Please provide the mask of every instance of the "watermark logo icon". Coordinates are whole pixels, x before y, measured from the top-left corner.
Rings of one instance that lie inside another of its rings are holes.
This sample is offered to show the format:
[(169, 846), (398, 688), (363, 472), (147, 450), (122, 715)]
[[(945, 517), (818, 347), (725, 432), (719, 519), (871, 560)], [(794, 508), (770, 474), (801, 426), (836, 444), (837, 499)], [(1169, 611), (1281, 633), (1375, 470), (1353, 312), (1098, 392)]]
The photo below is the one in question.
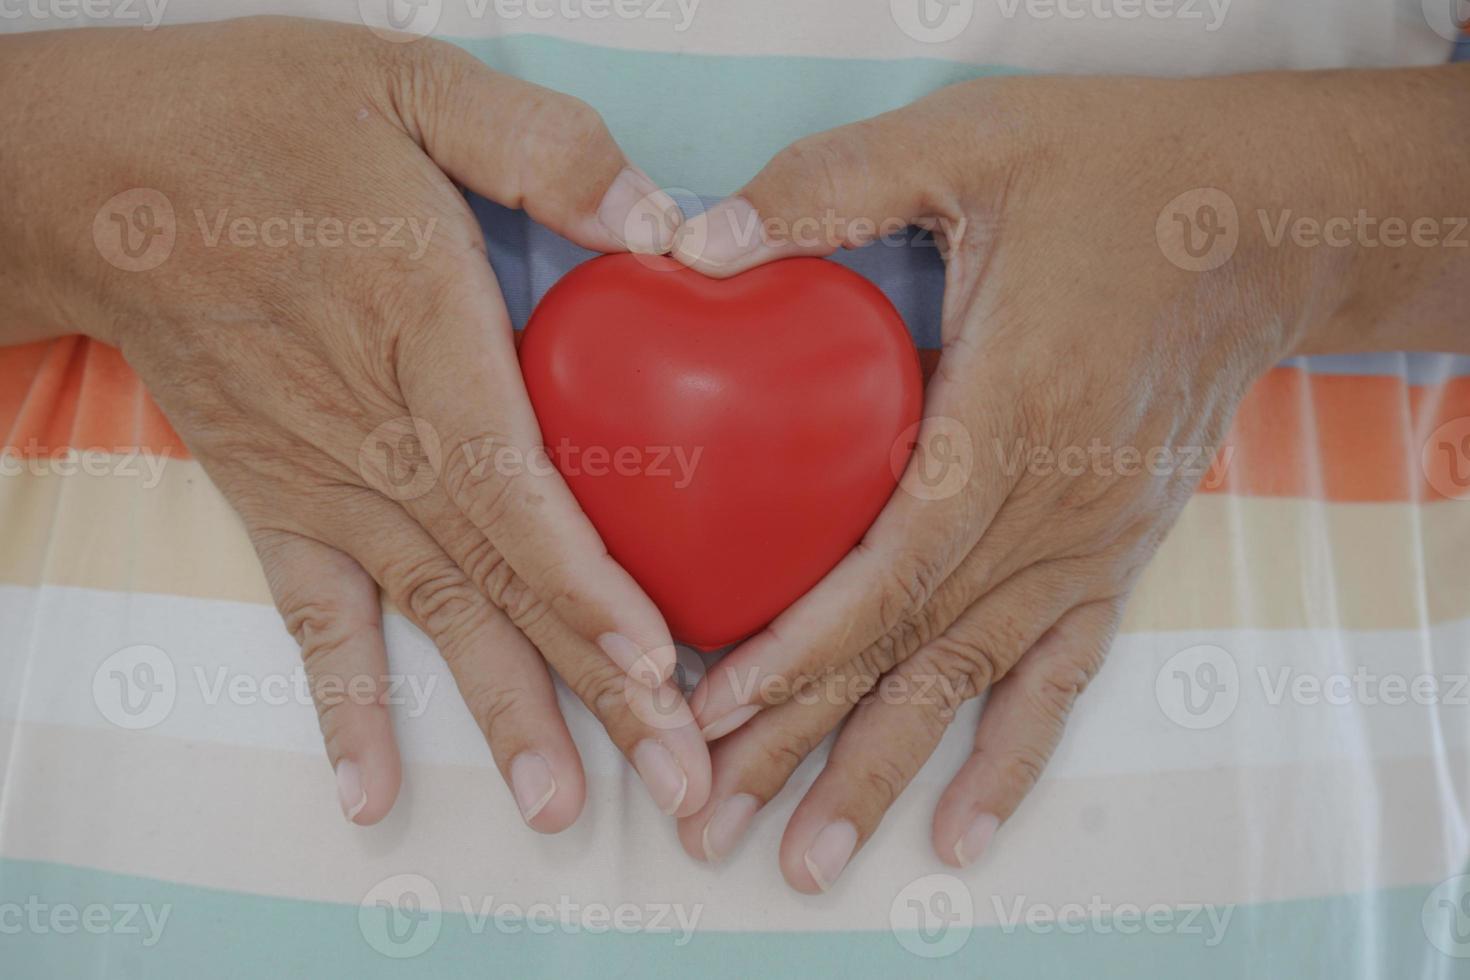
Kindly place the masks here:
[(442, 0), (358, 0), (359, 13), (362, 23), (377, 36), (390, 42), (401, 43), (411, 42), (432, 34), (438, 25), (442, 14)]
[(959, 36), (971, 23), (975, 10), (974, 0), (890, 0), (890, 13), (895, 23), (904, 34), (918, 42), (935, 44), (947, 42)]
[(417, 499), (430, 491), (438, 480), (443, 460), (441, 443), (436, 430), (425, 420), (408, 416), (388, 420), (375, 428), (361, 443), (359, 453), (359, 471), (369, 486), (393, 500), (406, 501)]
[(1445, 955), (1456, 958), (1470, 958), (1470, 875), (1458, 875), (1441, 883), (1428, 894), (1421, 908), (1421, 925), (1430, 944)]
[(1165, 258), (1179, 268), (1192, 272), (1207, 272), (1221, 267), (1232, 258), (1239, 243), (1240, 223), (1237, 208), (1232, 198), (1218, 188), (1198, 188), (1186, 192), (1173, 199), (1162, 209), (1156, 221), (1156, 240)]
[(94, 218), (93, 239), (99, 254), (111, 265), (126, 272), (146, 272), (161, 266), (172, 253), (177, 237), (177, 226), (173, 207), (168, 198), (159, 191), (149, 188), (134, 188), (115, 195), (100, 208)]
[(1221, 647), (1210, 645), (1198, 645), (1181, 650), (1166, 661), (1156, 676), (1155, 692), (1157, 701), (1165, 716), (1182, 727), (1193, 730), (1212, 729), (1229, 720), (1239, 701), (1241, 684), (1237, 665), (1230, 653)]
[(1430, 486), (1443, 497), (1456, 500), (1470, 500), (1470, 416), (1451, 420), (1437, 427), (1424, 444), (1421, 455), (1421, 467)]
[(1463, 33), (1470, 29), (1470, 0), (1422, 0), (1422, 7), (1425, 18), (1431, 29), (1446, 40), (1455, 41)]
[(156, 726), (168, 717), (176, 703), (178, 685), (174, 664), (166, 652), (156, 646), (135, 645), (117, 651), (101, 662), (94, 674), (92, 684), (93, 701), (100, 713), (111, 723), (126, 730), (144, 730)]
[(433, 882), (420, 874), (404, 873), (384, 879), (368, 891), (359, 904), (358, 917), (359, 928), (365, 940), (375, 951), (389, 958), (402, 959), (416, 957), (427, 951), (437, 940), (442, 928), (442, 913), (439, 893)]
[(934, 416), (908, 426), (895, 441), (890, 451), (890, 466), (902, 489), (919, 500), (936, 501), (950, 498), (964, 490), (969, 483), (975, 467), (975, 447), (968, 428), (957, 419)]
[(950, 874), (938, 873), (924, 876), (911, 882), (896, 895), (890, 907), (890, 926), (899, 943), (909, 952), (922, 958), (937, 959), (952, 955), (964, 947), (969, 940), (975, 922), (973, 895), (963, 881)]

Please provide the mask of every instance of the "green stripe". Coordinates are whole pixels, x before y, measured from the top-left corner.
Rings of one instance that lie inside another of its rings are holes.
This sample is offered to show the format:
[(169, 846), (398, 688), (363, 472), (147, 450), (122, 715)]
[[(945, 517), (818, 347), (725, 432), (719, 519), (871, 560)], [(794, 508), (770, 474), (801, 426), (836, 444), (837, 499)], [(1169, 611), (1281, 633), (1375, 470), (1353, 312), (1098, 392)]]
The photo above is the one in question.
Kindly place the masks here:
[(778, 149), (803, 136), (859, 120), (901, 106), (945, 85), (982, 76), (1013, 73), (1015, 69), (966, 65), (940, 59), (871, 60), (773, 56), (721, 56), (633, 52), (534, 36), (518, 36), (492, 39), (446, 38), (496, 69), (581, 98), (599, 110), (625, 151), (661, 185), (686, 188), (703, 195), (724, 196), (744, 184)]
[[(421, 955), (403, 962), (385, 957), (367, 944), (354, 906), (234, 893), (48, 863), (3, 859), (0, 868), (0, 976), (25, 980), (35, 978), (142, 977), (164, 980), (301, 977), (361, 980), (380, 976), (447, 977), (619, 976), (708, 980), (757, 976), (928, 977), (1129, 980), (1236, 980), (1275, 977), (1297, 979), (1470, 977), (1470, 959), (1450, 960), (1427, 943), (1419, 916), (1430, 886), (1391, 889), (1362, 894), (1236, 907), (1219, 945), (1207, 946), (1203, 935), (1143, 931), (1130, 935), (1090, 930), (1076, 935), (987, 928), (973, 930), (957, 953), (941, 959), (922, 959), (905, 950), (892, 932), (697, 932), (681, 947), (673, 935), (564, 933), (543, 934), (472, 928), (470, 919), (456, 911), (444, 913), (438, 938)], [(61, 933), (27, 929), (14, 935), (14, 909), (30, 900), (45, 906), (132, 903), (170, 910), (158, 942), (146, 947), (141, 935)], [(499, 885), (488, 871), (484, 890), (493, 894)], [(989, 900), (977, 883), (976, 900)]]

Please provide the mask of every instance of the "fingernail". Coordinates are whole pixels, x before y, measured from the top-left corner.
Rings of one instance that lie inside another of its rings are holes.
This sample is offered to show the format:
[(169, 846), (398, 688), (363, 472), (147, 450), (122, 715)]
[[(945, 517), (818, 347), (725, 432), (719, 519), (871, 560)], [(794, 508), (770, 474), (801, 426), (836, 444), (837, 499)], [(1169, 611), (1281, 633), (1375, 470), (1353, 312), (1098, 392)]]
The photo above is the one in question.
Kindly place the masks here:
[(702, 727), (701, 731), (706, 741), (713, 741), (726, 735), (738, 728), (757, 714), (761, 709), (761, 705), (743, 705), (735, 708), (715, 720)]
[(986, 813), (976, 818), (969, 828), (955, 844), (954, 855), (959, 866), (964, 868), (981, 857), (988, 847), (999, 825), (999, 819), (995, 815)]
[(633, 758), (634, 765), (655, 803), (664, 814), (673, 815), (682, 803), (688, 788), (688, 779), (669, 750), (657, 741), (648, 739), (639, 743), (634, 749)]
[(845, 868), (856, 846), (858, 835), (855, 827), (850, 821), (840, 820), (827, 825), (816, 837), (804, 856), (805, 866), (821, 891), (827, 892)]
[(523, 818), (528, 824), (542, 811), (556, 793), (557, 786), (550, 767), (544, 757), (534, 752), (522, 752), (513, 759), (510, 769), (512, 791)]
[(682, 214), (672, 197), (660, 189), (645, 175), (632, 167), (624, 169), (609, 187), (598, 209), (598, 219), (609, 233), (632, 252), (660, 254), (670, 251)]
[(347, 820), (352, 823), (366, 806), (368, 801), (366, 793), (363, 789), (359, 767), (352, 760), (344, 759), (337, 764), (335, 771), (340, 805)]
[(739, 794), (720, 803), (706, 825), (702, 835), (702, 843), (705, 859), (712, 863), (720, 861), (732, 851), (746, 831), (759, 808), (759, 800), (750, 794)]
[(764, 247), (765, 243), (761, 230), (759, 217), (751, 204), (743, 198), (737, 197), (721, 201), (703, 214), (689, 220), (676, 234), (676, 249), (686, 262), (703, 264), (715, 268), (730, 265)]
[(632, 679), (650, 688), (657, 688), (662, 684), (667, 672), (660, 669), (653, 659), (642, 651), (638, 645), (623, 635), (610, 631), (599, 636), (596, 642), (602, 651)]

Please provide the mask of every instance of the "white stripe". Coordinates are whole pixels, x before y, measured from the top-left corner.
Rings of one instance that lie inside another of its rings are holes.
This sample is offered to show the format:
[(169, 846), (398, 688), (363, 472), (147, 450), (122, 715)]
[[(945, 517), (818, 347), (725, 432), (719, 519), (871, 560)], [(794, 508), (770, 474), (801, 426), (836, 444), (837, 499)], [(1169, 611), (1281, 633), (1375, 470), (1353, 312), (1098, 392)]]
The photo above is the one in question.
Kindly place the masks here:
[[(776, 861), (779, 840), (800, 791), (787, 791), (757, 818), (748, 840), (720, 868), (708, 868), (682, 854), (671, 822), (657, 814), (632, 775), (592, 775), (587, 808), (577, 826), (555, 837), (538, 836), (521, 825), (510, 795), (486, 767), (411, 766), (395, 813), (376, 828), (355, 828), (343, 821), (326, 761), (294, 754), (193, 743), (151, 735), (26, 724), (17, 729), (18, 758), (0, 828), (0, 853), (11, 858), (58, 862), (241, 892), (356, 904), (380, 881), (406, 872), (429, 878), (444, 909), (477, 908), (486, 898), (523, 905), (567, 899), (581, 905), (679, 905), (708, 930), (884, 930), (903, 890), (968, 889), (975, 925), (992, 925), (1015, 903), (1053, 906), (1099, 898), (1110, 904), (1250, 903), (1308, 898), (1435, 882), (1457, 871), (1465, 852), (1465, 782), (1445, 776), (1470, 762), (1464, 754), (1372, 764), (1365, 761), (1248, 770), (1220, 769), (1094, 779), (1046, 779), (998, 835), (988, 856), (954, 881), (930, 847), (930, 817), (948, 770), (931, 765), (907, 792), (831, 893), (817, 898), (797, 896), (782, 883)], [(815, 773), (809, 762), (792, 784), (803, 788)]]
[[(456, 37), (538, 35), (626, 50), (717, 55), (784, 55), (870, 59), (928, 58), (1047, 71), (1196, 75), (1245, 70), (1442, 63), (1448, 43), (1431, 29), (1420, 0), (1292, 0), (956, 0), (742, 0), (738, 3), (715, 0), (428, 0), (415, 6), (401, 0), (96, 0), (96, 7), (115, 12), (103, 22), (135, 27), (157, 22), (160, 5), (164, 25), (268, 13), (383, 24), (385, 7), (393, 1), (404, 15), (418, 10), (408, 29)], [(24, 16), (0, 18), (0, 31), (61, 28), (86, 23), (77, 4), (44, 4), (10, 7)], [(914, 14), (922, 5), (932, 29)]]
[[(1470, 620), (1458, 620), (1415, 631), (1223, 630), (1123, 634), (1075, 713), (1051, 771), (1059, 776), (1094, 776), (1224, 766), (1268, 766), (1358, 758), (1432, 757), (1470, 744)], [(32, 722), (107, 729), (113, 719), (178, 739), (319, 754), (320, 737), (295, 645), (272, 608), (248, 603), (75, 588), (2, 586), (0, 590), (0, 625), (8, 637), (30, 637), (29, 676), (0, 686), (0, 712)], [(386, 620), (397, 729), (407, 758), (442, 765), (490, 766), (490, 758), (433, 643), (398, 614)], [(562, 703), (589, 769), (611, 773), (624, 765), (590, 714), (563, 689)], [(939, 753), (943, 770), (956, 767), (966, 754), (980, 705), (966, 704)], [(691, 685), (703, 670), (696, 654), (684, 651)], [(118, 654), (140, 645), (159, 651)], [(1224, 651), (1187, 653), (1202, 644)], [(5, 658), (12, 674), (20, 660)]]

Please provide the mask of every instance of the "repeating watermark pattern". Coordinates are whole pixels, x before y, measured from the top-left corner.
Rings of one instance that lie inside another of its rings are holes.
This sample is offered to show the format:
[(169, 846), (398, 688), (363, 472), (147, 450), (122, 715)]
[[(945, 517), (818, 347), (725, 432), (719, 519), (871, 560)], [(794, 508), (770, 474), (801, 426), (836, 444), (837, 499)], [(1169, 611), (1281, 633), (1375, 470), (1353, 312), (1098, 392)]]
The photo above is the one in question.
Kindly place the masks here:
[(1274, 214), (1265, 210), (1257, 210), (1257, 217), (1267, 244), (1274, 249), (1286, 244), (1305, 249), (1325, 247), (1338, 249), (1351, 247), (1396, 249), (1408, 247), (1425, 248), (1470, 248), (1470, 218), (1420, 216), (1412, 219), (1398, 216), (1376, 216), (1361, 208), (1354, 215), (1335, 215), (1324, 217), (1298, 214), (1287, 208)]
[(359, 472), (368, 485), (390, 499), (402, 502), (418, 499), (434, 488), (440, 476), (442, 464), (442, 446), (436, 429), (423, 419), (405, 416), (381, 423), (364, 439), (359, 449)]
[(1057, 904), (1033, 902), (1022, 896), (1006, 899), (997, 894), (990, 897), (1000, 929), (1007, 936), (1019, 931), (1042, 935), (1065, 934), (1186, 936), (1198, 938), (1205, 948), (1215, 948), (1223, 942), (1235, 910), (1234, 904), (1184, 903), (1174, 905), (1162, 903), (1143, 905), (1128, 902), (1112, 903), (1095, 894), (1088, 901)]
[(401, 43), (411, 42), (431, 35), (437, 28), (443, 13), (443, 0), (358, 0), (359, 15), (363, 24), (377, 36), (390, 42)]
[(900, 30), (910, 38), (921, 43), (938, 44), (953, 40), (965, 31), (973, 19), (975, 11), (975, 0), (889, 0), (891, 17)]
[(1421, 464), (1425, 477), (1432, 488), (1443, 497), (1455, 500), (1470, 500), (1470, 415), (1450, 420), (1437, 427), (1425, 443), (1421, 455)]
[(1235, 659), (1223, 648), (1211, 645), (1196, 645), (1180, 651), (1166, 661), (1156, 676), (1155, 688), (1156, 700), (1166, 717), (1182, 727), (1195, 730), (1214, 728), (1226, 721), (1235, 711), (1240, 695), (1239, 671)]
[(358, 915), (359, 930), (370, 947), (384, 956), (395, 959), (406, 959), (421, 955), (433, 946), (441, 933), (443, 922), (439, 892), (435, 885), (423, 875), (406, 873), (392, 876), (377, 883), (366, 893), (359, 904)]
[[(462, 456), (463, 471), (477, 480), (493, 475), (505, 480), (528, 476), (545, 478), (557, 474), (569, 478), (644, 478), (666, 482), (676, 490), (686, 490), (694, 481), (705, 452), (705, 446), (647, 444), (610, 446), (577, 444), (564, 437), (549, 446), (539, 445), (528, 448), (489, 437), (467, 441), (451, 451)], [(394, 500), (405, 501), (421, 498), (436, 486), (444, 470), (446, 452), (435, 427), (422, 418), (403, 416), (378, 425), (360, 444), (358, 458), (359, 471), (367, 485)]]
[[(1164, 935), (1196, 938), (1204, 948), (1213, 949), (1225, 940), (1236, 906), (1232, 904), (1191, 903), (1142, 905), (1130, 902), (1113, 902), (1096, 893), (1084, 901), (1058, 903), (1034, 901), (1024, 895), (1007, 896), (990, 894), (993, 917), (1004, 936), (1022, 932), (1040, 935)], [(962, 880), (945, 872), (916, 878), (895, 895), (889, 910), (890, 929), (902, 947), (916, 956), (930, 960), (954, 955), (966, 946), (976, 925), (976, 904), (972, 892)]]
[(1448, 41), (1455, 41), (1465, 32), (1470, 29), (1470, 0), (1421, 0), (1426, 21), (1432, 30)]
[(173, 207), (168, 198), (159, 191), (149, 188), (134, 188), (120, 193), (111, 198), (98, 210), (93, 223), (93, 241), (100, 255), (114, 267), (127, 272), (148, 272), (161, 266), (172, 254), (177, 236), (177, 224)]
[(184, 685), (203, 706), (296, 706), (308, 708), (315, 704), (325, 707), (343, 703), (393, 706), (413, 719), (424, 715), (439, 685), (439, 676), (400, 673), (348, 675), (327, 674), (310, 678), (301, 665), (284, 672), (249, 673), (218, 665), (211, 668), (196, 664), (181, 675), (171, 656), (156, 646), (141, 644), (121, 649), (103, 660), (94, 673), (92, 683), (93, 702), (104, 718), (126, 731), (154, 728), (172, 715)]
[[(475, 22), (490, 20), (506, 23), (528, 22), (539, 24), (553, 21), (568, 23), (619, 20), (666, 26), (675, 33), (685, 33), (692, 26), (701, 0), (448, 0), (454, 14)], [(359, 13), (362, 23), (385, 40), (404, 43), (427, 37), (436, 31), (445, 18), (447, 0), (359, 0)]]
[(152, 30), (162, 25), (170, 0), (0, 0), (0, 20), (26, 20), (39, 24), (51, 24), (56, 27), (69, 26), (78, 22), (93, 23), (109, 23)]
[[(1268, 248), (1339, 249), (1470, 248), (1470, 217), (1450, 215), (1379, 215), (1362, 208), (1351, 214), (1304, 214), (1291, 209), (1257, 209), (1254, 214), (1263, 245)], [(1173, 199), (1160, 211), (1155, 228), (1157, 244), (1167, 260), (1185, 271), (1206, 272), (1220, 268), (1233, 258), (1245, 233), (1235, 199), (1220, 188), (1191, 189)]]
[(437, 216), (421, 221), (416, 217), (312, 216), (297, 208), (290, 216), (279, 215), (262, 218), (248, 215), (235, 215), (226, 207), (210, 215), (199, 209), (193, 211), (200, 237), (206, 247), (216, 248), (222, 245), (243, 249), (323, 248), (396, 249), (406, 251), (411, 260), (418, 261), (427, 253), (439, 220)]
[(617, 903), (584, 902), (565, 895), (542, 901), (511, 901), (489, 894), (452, 896), (448, 905), (443, 904), (439, 889), (424, 875), (409, 873), (394, 875), (372, 886), (358, 905), (358, 927), (369, 946), (386, 957), (401, 959), (420, 956), (434, 945), (443, 931), (444, 909), (452, 909), (462, 917), (467, 930), (472, 936), (610, 934), (667, 936), (675, 948), (685, 947), (694, 939), (704, 912), (703, 904), (661, 903)]
[(890, 906), (889, 916), (890, 926), (897, 940), (904, 949), (920, 958), (935, 959), (951, 956), (963, 949), (969, 940), (975, 924), (975, 908), (973, 895), (965, 883), (949, 873), (934, 873), (915, 879), (896, 894)]
[(161, 939), (173, 910), (172, 904), (133, 903), (129, 902), (76, 904), (67, 902), (49, 902), (36, 895), (30, 895), (23, 901), (0, 901), (0, 936), (29, 935), (74, 935), (80, 933), (97, 936), (105, 935), (138, 937), (140, 946), (152, 949)]
[(1022, 472), (1038, 477), (1061, 476), (1074, 478), (1090, 475), (1100, 477), (1127, 477), (1144, 475), (1152, 477), (1181, 476), (1204, 482), (1203, 486), (1212, 489), (1222, 483), (1235, 452), (1235, 446), (1156, 446), (1145, 448), (1131, 445), (1115, 446), (1094, 437), (1087, 445), (1077, 444), (1059, 447), (1031, 445), (1023, 438), (1018, 438), (1008, 447), (998, 438), (993, 441), (996, 457), (1003, 472), (1012, 478)]
[(1002, 16), (1009, 21), (1021, 16), (1034, 20), (1097, 21), (1101, 22), (1168, 21), (1199, 25), (1207, 33), (1216, 32), (1222, 27), (1233, 0), (995, 0)]
[(833, 672), (796, 678), (775, 674), (758, 667), (740, 669), (728, 668), (718, 672), (741, 704), (766, 703), (793, 703), (800, 706), (880, 704), (898, 706), (938, 707), (940, 717), (950, 718), (957, 707), (976, 693), (964, 677), (929, 671), (891, 672), (877, 678)]
[(137, 447), (114, 451), (101, 447), (51, 449), (30, 438), (21, 452), (10, 446), (0, 450), (0, 477), (18, 477), (26, 475), (37, 477), (71, 477), (80, 475), (97, 478), (115, 478), (134, 481), (143, 489), (150, 490), (161, 485), (166, 465), (172, 458), (167, 448), (159, 453), (151, 453)]
[(1238, 211), (1232, 198), (1219, 188), (1208, 187), (1193, 189), (1180, 194), (1163, 207), (1156, 220), (1155, 233), (1159, 247), (1167, 260), (1185, 271), (1200, 273), (1218, 269), (1232, 258), (1238, 246), (1241, 231)]
[(126, 647), (113, 653), (100, 663), (93, 676), (92, 689), (94, 703), (103, 717), (119, 728), (137, 730), (152, 728), (166, 719), (172, 711), (177, 697), (177, 677), (172, 659), (160, 648), (145, 644)]
[(890, 449), (890, 466), (903, 491), (920, 500), (935, 501), (947, 499), (961, 492), (968, 486), (974, 472), (976, 461), (975, 446), (968, 427), (958, 419), (933, 415), (905, 428)]
[(439, 220), (436, 215), (424, 219), (414, 216), (316, 215), (297, 208), (289, 213), (260, 215), (239, 213), (228, 207), (214, 210), (194, 209), (192, 229), (182, 229), (172, 201), (160, 191), (150, 188), (134, 188), (115, 195), (98, 210), (93, 221), (93, 241), (100, 255), (112, 266), (127, 272), (146, 272), (159, 268), (173, 255), (183, 230), (197, 232), (197, 245), (207, 249), (371, 249), (394, 250), (406, 253), (411, 261), (419, 261), (429, 252)]
[(704, 446), (636, 445), (579, 445), (564, 437), (549, 446), (538, 446), (528, 450), (518, 446), (489, 439), (463, 445), (461, 449), (472, 474), (479, 477), (490, 471), (508, 479), (524, 475), (547, 476), (558, 472), (567, 478), (644, 477), (669, 482), (674, 489), (687, 489), (693, 481), (704, 453)]
[(1461, 874), (1447, 879), (1430, 891), (1421, 908), (1421, 924), (1425, 936), (1433, 947), (1447, 956), (1458, 958), (1470, 958), (1470, 875)]
[(1247, 692), (1260, 705), (1271, 709), (1287, 705), (1299, 707), (1470, 707), (1470, 673), (1378, 671), (1361, 664), (1347, 670), (1315, 671), (1300, 669), (1292, 665), (1260, 665), (1242, 675), (1235, 658), (1222, 647), (1199, 644), (1176, 653), (1160, 668), (1155, 680), (1156, 699), (1165, 716), (1182, 727), (1194, 730), (1214, 729), (1228, 721)]

